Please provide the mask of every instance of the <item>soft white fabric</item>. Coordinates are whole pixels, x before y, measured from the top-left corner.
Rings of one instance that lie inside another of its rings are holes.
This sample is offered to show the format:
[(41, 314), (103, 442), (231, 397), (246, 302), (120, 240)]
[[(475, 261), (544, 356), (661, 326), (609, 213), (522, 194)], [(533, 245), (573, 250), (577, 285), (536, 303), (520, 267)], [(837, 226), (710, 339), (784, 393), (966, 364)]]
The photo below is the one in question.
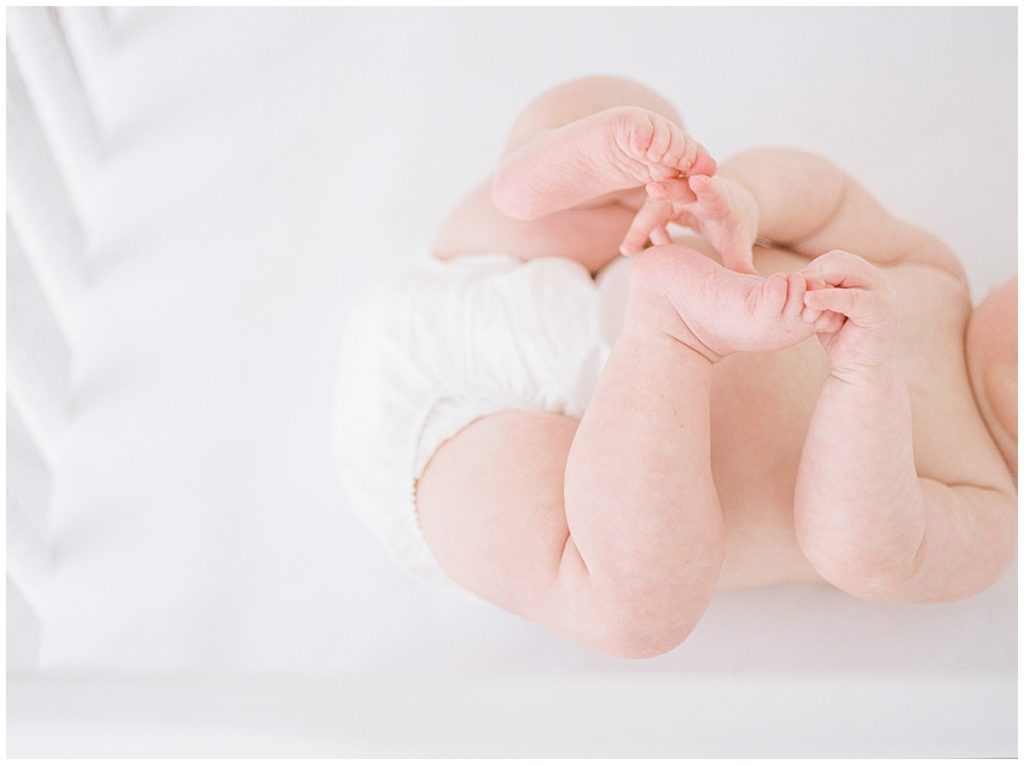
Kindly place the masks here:
[[(31, 610), (39, 605), (46, 587), (51, 552), (45, 522), (50, 490), (50, 475), (69, 409), (69, 337), (77, 323), (79, 304), (85, 290), (85, 239), (79, 216), (91, 190), (99, 159), (99, 142), (92, 111), (77, 67), (87, 56), (86, 49), (73, 56), (55, 8), (11, 8), (7, 13), (6, 83), (7, 87), (7, 350), (8, 462), (7, 479), (8, 589), (12, 594), (7, 612), (8, 666), (18, 668), (34, 666), (39, 617)], [(90, 17), (93, 31), (105, 29), (101, 10), (73, 11), (78, 39), (88, 39), (82, 24)]]
[(57, 453), (67, 418), (70, 358), (67, 339), (39, 282), (17, 234), (8, 225), (6, 271), (8, 296), (6, 308), (7, 324), (7, 396), (17, 409), (40, 453), (51, 464)]
[(595, 280), (581, 264), (562, 258), (544, 258), (523, 263), (509, 255), (492, 253), (463, 257), (443, 262), (429, 256), (400, 275), (393, 275), (351, 312), (341, 364), (337, 421), (340, 464), (348, 501), (398, 563), (417, 575), (446, 587), (451, 583), (426, 545), (416, 512), (415, 487), (433, 453), (445, 441), (479, 418), (500, 411), (542, 411), (582, 417), (614, 338), (601, 336), (603, 327), (622, 321), (602, 305), (602, 273)]
[(51, 311), (65, 333), (74, 328), (85, 281), (85, 242), (78, 213), (69, 193), (68, 176), (58, 165), (52, 147), (54, 142), (36, 113), (35, 102), (20, 75), (19, 62), (7, 51), (7, 238), (9, 243), (16, 239), (17, 245), (31, 264), (34, 275), (47, 298)]
[[(485, 679), (492, 670), (663, 672), (682, 683), (692, 673), (881, 673), (956, 687), (962, 677), (1016, 672), (1015, 578), (1012, 573), (983, 595), (957, 604), (867, 604), (820, 585), (717, 594), (694, 634), (676, 651), (642, 664), (606, 658), (488, 605), (461, 601), (401, 572), (347, 505), (337, 474), (333, 423), (342, 328), (357, 295), (391, 268), (425, 251), (444, 214), (491, 167), (514, 115), (540, 90), (566, 78), (608, 70), (648, 82), (679, 104), (695, 132), (719, 156), (763, 142), (809, 147), (849, 168), (894, 210), (938, 232), (962, 254), (977, 294), (1015, 270), (1015, 38), (1013, 9), (763, 9), (260, 9), (125, 9), (117, 13), (116, 46), (97, 79), (109, 145), (87, 218), (91, 277), (73, 348), (73, 414), (58, 462), (50, 522), (57, 557), (43, 609), (42, 664), (50, 672), (359, 674), (373, 678), (464, 670)], [(991, 716), (981, 707), (963, 717), (965, 730), (983, 730)], [(725, 693), (714, 716), (743, 733)], [(646, 702), (640, 695), (621, 700), (625, 716)]]
[(451, 673), (425, 681), (420, 677), (325, 678), (320, 674), (303, 679), (255, 678), (244, 679), (87, 677), (15, 679), (7, 685), (7, 757), (149, 758), (254, 757), (534, 758), (688, 758), (692, 757), (795, 758), (1013, 757), (1018, 753), (1016, 677), (984, 674), (966, 677), (955, 685), (936, 677), (908, 679), (898, 673), (842, 674), (676, 674), (663, 672), (560, 672), (501, 668), (489, 673)]
[[(44, 7), (14, 7), (7, 12), (7, 37), (9, 49), (27, 86), (51, 151), (76, 209), (80, 211), (87, 205), (88, 190), (99, 162), (99, 139), (93, 112), (56, 9)], [(72, 13), (77, 22), (83, 15)], [(56, 200), (49, 200), (49, 207), (53, 206)]]

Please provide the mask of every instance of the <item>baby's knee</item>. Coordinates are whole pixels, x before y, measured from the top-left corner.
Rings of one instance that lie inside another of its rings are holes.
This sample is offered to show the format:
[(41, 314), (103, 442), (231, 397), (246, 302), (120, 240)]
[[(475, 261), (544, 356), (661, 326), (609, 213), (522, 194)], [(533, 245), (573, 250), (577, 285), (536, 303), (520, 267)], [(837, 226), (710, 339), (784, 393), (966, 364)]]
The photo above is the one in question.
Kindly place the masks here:
[(616, 658), (637, 659), (652, 658), (672, 651), (684, 642), (694, 630), (705, 612), (717, 581), (717, 571), (705, 582), (694, 582), (692, 587), (676, 589), (670, 599), (637, 597), (628, 602), (603, 611), (603, 615), (597, 619), (582, 641), (602, 653)]
[(544, 92), (533, 100), (518, 117), (509, 134), (508, 148), (512, 149), (526, 142), (539, 133), (557, 128), (611, 108), (622, 106), (635, 106), (644, 108), (659, 114), (683, 127), (683, 120), (671, 103), (654, 91), (634, 81), (612, 76), (592, 76), (575, 79), (558, 85)]
[(1016, 476), (1017, 426), (1018, 403), (1017, 398), (1017, 277), (1015, 276), (990, 294), (973, 313), (968, 326), (966, 340), (968, 365), (973, 388), (984, 415), (1007, 462)]

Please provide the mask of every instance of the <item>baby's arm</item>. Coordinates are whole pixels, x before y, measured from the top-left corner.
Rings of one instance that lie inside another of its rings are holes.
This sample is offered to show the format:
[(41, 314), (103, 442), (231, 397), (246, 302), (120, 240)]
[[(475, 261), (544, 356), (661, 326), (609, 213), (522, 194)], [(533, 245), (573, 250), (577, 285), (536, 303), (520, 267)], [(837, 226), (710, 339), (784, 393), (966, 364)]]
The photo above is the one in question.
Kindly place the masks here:
[(805, 320), (813, 320), (825, 308), (848, 317), (838, 331), (819, 335), (828, 352), (831, 368), (812, 417), (797, 478), (794, 511), (798, 542), (805, 555), (825, 579), (853, 595), (874, 600), (945, 601), (977, 593), (992, 583), (1015, 556), (1016, 520), (1012, 485), (950, 486), (917, 475), (914, 459), (909, 395), (895, 359), (896, 311), (888, 283), (882, 272), (856, 256), (835, 250), (813, 261), (802, 273), (805, 277), (819, 278), (832, 287), (805, 293)]
[(936, 266), (963, 279), (962, 269), (953, 253), (937, 238), (893, 216), (852, 178), (826, 159), (806, 152), (786, 149), (757, 149), (744, 152), (730, 159), (721, 166), (717, 177), (739, 183), (753, 195), (759, 209), (758, 235), (809, 257), (835, 249), (855, 252), (865, 259), (881, 264), (912, 260)]

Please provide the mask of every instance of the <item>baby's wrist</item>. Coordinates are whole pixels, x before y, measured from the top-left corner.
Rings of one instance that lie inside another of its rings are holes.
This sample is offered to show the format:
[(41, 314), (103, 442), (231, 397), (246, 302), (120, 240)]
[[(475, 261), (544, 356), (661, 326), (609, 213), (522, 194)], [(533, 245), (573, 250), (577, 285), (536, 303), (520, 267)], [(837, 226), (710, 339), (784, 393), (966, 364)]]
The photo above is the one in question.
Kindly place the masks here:
[(866, 361), (851, 361), (843, 359), (830, 359), (830, 377), (848, 385), (861, 389), (880, 390), (887, 390), (901, 383), (902, 379), (894, 358), (882, 358), (878, 360)]

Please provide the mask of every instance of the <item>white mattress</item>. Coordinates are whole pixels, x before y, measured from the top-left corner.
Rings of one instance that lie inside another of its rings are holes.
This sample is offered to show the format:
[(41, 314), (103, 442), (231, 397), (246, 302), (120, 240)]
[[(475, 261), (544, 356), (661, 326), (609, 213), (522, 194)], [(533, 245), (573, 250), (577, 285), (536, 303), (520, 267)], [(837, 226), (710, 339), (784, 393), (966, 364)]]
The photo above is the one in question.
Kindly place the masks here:
[(955, 685), (944, 677), (892, 673), (678, 674), (670, 672), (550, 672), (501, 670), (485, 673), (448, 673), (410, 678), (376, 677), (372, 679), (190, 678), (115, 678), (15, 681), (8, 689), (9, 726), (6, 747), (9, 756), (84, 757), (713, 757), (1004, 757), (1015, 753), (1016, 691), (1011, 677), (982, 674), (961, 677)]
[[(896, 212), (939, 233), (962, 255), (977, 297), (1015, 272), (1016, 28), (1013, 9), (812, 9), (246, 10), (148, 9), (117, 12), (117, 50), (98, 66), (97, 107), (109, 142), (107, 160), (87, 212), (92, 282), (74, 337), (73, 415), (57, 467), (51, 515), (56, 563), (42, 617), (40, 662), (61, 699), (60, 677), (254, 675), (384, 678), (538, 672), (549, 678), (614, 676), (642, 701), (641, 676), (693, 680), (718, 689), (705, 697), (708, 717), (770, 735), (757, 706), (734, 704), (747, 673), (769, 673), (778, 688), (804, 683), (771, 711), (793, 722), (810, 713), (834, 720), (831, 734), (785, 725), (778, 734), (802, 752), (872, 735), (879, 748), (929, 754), (942, 741), (950, 754), (1010, 754), (1016, 749), (1013, 704), (1016, 670), (1016, 571), (971, 601), (942, 605), (879, 605), (857, 601), (822, 585), (719, 594), (695, 634), (675, 652), (641, 663), (603, 657), (489, 606), (464, 601), (402, 575), (348, 512), (335, 477), (330, 426), (338, 337), (352, 296), (379, 274), (423, 251), (444, 214), (490, 167), (514, 115), (536, 92), (570, 77), (599, 72), (635, 77), (656, 87), (677, 103), (700, 139), (720, 156), (755, 144), (782, 143), (820, 151), (849, 169)], [(24, 752), (49, 750), (33, 734), (74, 718), (74, 705), (30, 702), (12, 696), (12, 725)], [(845, 714), (837, 676), (862, 689), (866, 716), (887, 709), (909, 723), (868, 732)], [(115, 741), (120, 708), (99, 706), (93, 734)], [(740, 755), (738, 737), (721, 734), (701, 750)], [(540, 726), (537, 741), (567, 746), (557, 729)], [(680, 748), (678, 735), (657, 742)]]

